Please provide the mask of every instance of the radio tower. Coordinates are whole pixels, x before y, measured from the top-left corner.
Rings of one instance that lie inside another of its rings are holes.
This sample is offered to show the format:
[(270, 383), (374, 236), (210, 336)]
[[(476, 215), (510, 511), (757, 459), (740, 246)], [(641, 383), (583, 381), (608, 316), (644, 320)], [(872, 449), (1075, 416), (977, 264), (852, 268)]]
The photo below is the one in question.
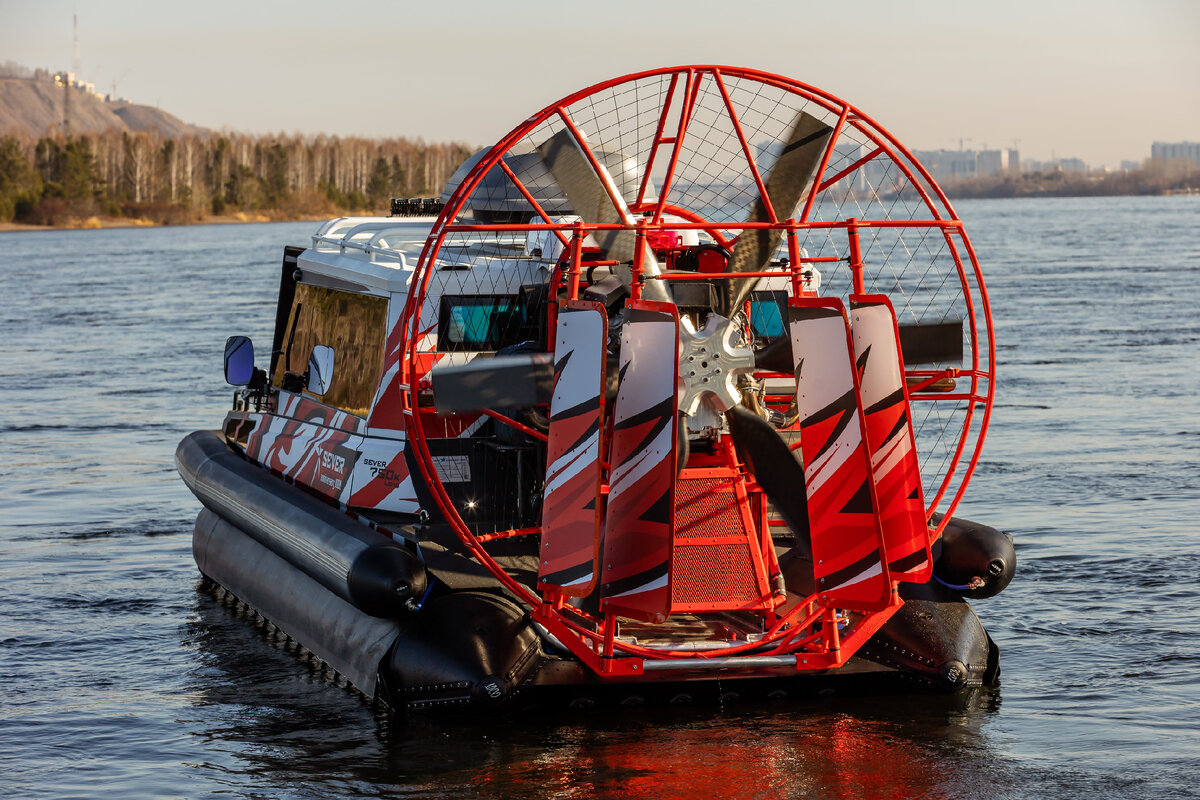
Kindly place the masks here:
[(74, 13), (73, 18), (73, 70), (78, 81), (81, 73), (81, 53), (79, 36), (78, 31), (78, 16)]
[(63, 81), (64, 95), (63, 127), (64, 133), (68, 138), (71, 134), (71, 86), (73, 82), (78, 80), (81, 67), (79, 36), (78, 31), (78, 15), (73, 14), (73, 34), (72, 73), (68, 73)]

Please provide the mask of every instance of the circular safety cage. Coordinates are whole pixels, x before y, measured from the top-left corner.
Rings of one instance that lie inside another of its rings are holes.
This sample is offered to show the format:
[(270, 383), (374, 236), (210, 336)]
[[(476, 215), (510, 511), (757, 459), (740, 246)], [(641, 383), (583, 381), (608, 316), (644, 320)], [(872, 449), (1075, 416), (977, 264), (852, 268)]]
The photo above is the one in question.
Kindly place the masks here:
[[(595, 85), (542, 109), (461, 169), (417, 266), (402, 327), (405, 420), (415, 463), (446, 522), (486, 567), (535, 610), (572, 651), (655, 659), (712, 654), (683, 634), (656, 648), (653, 630), (635, 644), (630, 625), (757, 609), (762, 627), (723, 644), (719, 654), (821, 652), (854, 604), (823, 599), (820, 586), (786, 588), (791, 602), (728, 585), (720, 598), (695, 587), (712, 584), (712, 571), (738, 572), (717, 550), (682, 554), (687, 536), (723, 526), (722, 491), (744, 505), (770, 482), (751, 468), (767, 458), (728, 446), (731, 407), (752, 409), (800, 459), (797, 384), (806, 376), (797, 306), (845, 310), (847, 341), (854, 309), (881, 295), (893, 311), (926, 520), (953, 513), (976, 465), (992, 405), (994, 350), (986, 288), (965, 229), (942, 191), (903, 145), (859, 109), (821, 90), (777, 75), (723, 66), (689, 66), (638, 73)], [(656, 478), (638, 459), (664, 457), (671, 456), (667, 543), (673, 587), (661, 610), (621, 604), (620, 577), (587, 573), (576, 581), (547, 573), (548, 525), (594, 527), (575, 536), (597, 572), (616, 536), (617, 486), (625, 478), (648, 487)], [(473, 365), (478, 408), (440, 402), (437, 371)], [(574, 475), (564, 459), (592, 466), (571, 520), (546, 506), (552, 490)], [(638, 381), (648, 386), (665, 373), (671, 402), (637, 410), (622, 393)], [(763, 516), (745, 524), (749, 537), (787, 536), (768, 485)], [(562, 356), (566, 341), (595, 363), (580, 384)], [(565, 444), (571, 390), (593, 416), (576, 419), (581, 431)], [(622, 431), (646, 424), (634, 445), (621, 444)], [(770, 583), (772, 558), (757, 551)], [(663, 425), (671, 441), (654, 449)]]

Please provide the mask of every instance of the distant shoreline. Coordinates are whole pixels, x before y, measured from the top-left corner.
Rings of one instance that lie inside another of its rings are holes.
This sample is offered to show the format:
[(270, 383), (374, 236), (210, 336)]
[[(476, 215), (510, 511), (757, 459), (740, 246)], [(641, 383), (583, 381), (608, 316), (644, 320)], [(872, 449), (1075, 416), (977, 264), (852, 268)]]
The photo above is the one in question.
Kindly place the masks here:
[[(74, 218), (62, 224), (54, 225), (41, 225), (12, 222), (0, 222), (0, 233), (77, 230), (103, 230), (107, 229), (185, 227), (195, 225), (246, 224), (277, 222), (321, 222), (332, 218), (370, 212), (335, 211), (328, 214), (307, 214), (292, 216), (238, 213), (231, 215), (212, 215), (177, 223), (161, 223), (142, 218), (103, 216), (94, 216), (86, 218)], [(1141, 197), (1200, 196), (1200, 188), (1187, 190), (1146, 193), (1112, 194), (1059, 194), (1043, 193), (1014, 195), (978, 193), (959, 194), (947, 192), (950, 201), (985, 199), (1023, 200), (1048, 198), (1059, 199), (1097, 197)]]
[(74, 219), (59, 225), (40, 225), (12, 222), (0, 222), (0, 233), (44, 231), (87, 230), (103, 230), (110, 229), (184, 227), (195, 225), (246, 224), (277, 222), (296, 222), (309, 221), (318, 222), (342, 215), (337, 213), (330, 215), (304, 215), (284, 218), (240, 213), (233, 215), (210, 216), (181, 223), (159, 223), (144, 219), (106, 216), (95, 216), (84, 219)]

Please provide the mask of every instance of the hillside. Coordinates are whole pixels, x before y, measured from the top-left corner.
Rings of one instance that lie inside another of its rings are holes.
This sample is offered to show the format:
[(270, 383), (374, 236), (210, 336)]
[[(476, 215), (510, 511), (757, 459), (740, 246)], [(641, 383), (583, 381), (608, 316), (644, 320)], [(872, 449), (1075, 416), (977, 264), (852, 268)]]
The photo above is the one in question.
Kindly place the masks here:
[[(71, 134), (100, 133), (110, 130), (137, 132), (155, 131), (169, 138), (191, 135), (207, 135), (209, 131), (186, 123), (176, 117), (157, 108), (122, 101), (107, 103), (101, 98), (78, 89), (71, 89)], [(64, 89), (50, 81), (7, 77), (0, 77), (0, 133), (36, 138), (52, 131), (60, 131), (63, 117)]]

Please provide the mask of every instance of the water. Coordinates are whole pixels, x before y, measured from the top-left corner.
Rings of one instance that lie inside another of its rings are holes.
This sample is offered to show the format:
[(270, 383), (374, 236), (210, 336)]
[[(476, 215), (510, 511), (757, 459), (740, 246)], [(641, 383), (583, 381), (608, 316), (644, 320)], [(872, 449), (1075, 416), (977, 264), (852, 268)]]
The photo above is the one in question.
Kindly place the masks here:
[(999, 386), (993, 424), (980, 467), (959, 513), (1010, 530), (1019, 545), (1018, 577), (1003, 595), (974, 605), (1003, 651), (1001, 689), (965, 697), (821, 698), (784, 704), (594, 712), (483, 723), (383, 718), (201, 592), (190, 553), (191, 527), (198, 505), (173, 473), (173, 447), (188, 430), (217, 425), (233, 393), (219, 379), (223, 338), (236, 331), (269, 342), (281, 245), (304, 242), (315, 223), (0, 234), (0, 668), (0, 796), (23, 797), (685, 797), (1182, 797), (1200, 793), (1200, 417), (1200, 197), (962, 202), (958, 205), (985, 269), (997, 324)]

